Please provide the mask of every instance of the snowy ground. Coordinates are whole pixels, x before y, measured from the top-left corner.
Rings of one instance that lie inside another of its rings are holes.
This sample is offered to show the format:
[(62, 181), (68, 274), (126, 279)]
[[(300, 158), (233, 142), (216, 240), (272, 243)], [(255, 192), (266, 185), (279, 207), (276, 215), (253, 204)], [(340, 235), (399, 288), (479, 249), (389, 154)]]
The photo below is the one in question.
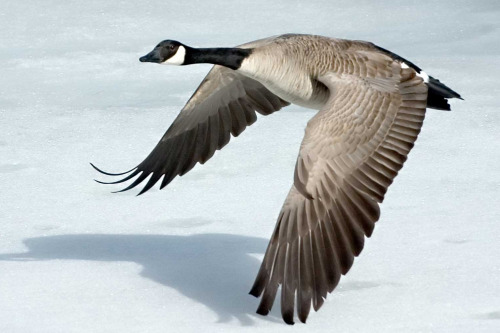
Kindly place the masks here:
[[(2, 0), (0, 20), (0, 332), (200, 332), (269, 332), (298, 330), (302, 332), (418, 332), (500, 332), (500, 202), (500, 109), (500, 6), (498, 1), (273, 1), (255, 1), (238, 4), (234, 1), (32, 1)], [(109, 194), (120, 187), (104, 187), (91, 180), (99, 175), (87, 164), (91, 161), (108, 171), (124, 171), (144, 159), (209, 69), (207, 65), (178, 68), (139, 63), (138, 58), (164, 38), (177, 39), (193, 46), (229, 46), (284, 32), (299, 32), (372, 41), (410, 59), (463, 95), (466, 101), (452, 101), (454, 112), (429, 111), (421, 136), (400, 175), (388, 192), (375, 233), (353, 267), (318, 313), (312, 313), (306, 325), (287, 326), (281, 322), (278, 303), (269, 318), (254, 314), (258, 301), (248, 294), (280, 208), (291, 183), (296, 155), (306, 122), (314, 112), (293, 106), (257, 122), (204, 166), (199, 166), (161, 192), (155, 189), (138, 198), (133, 193)]]

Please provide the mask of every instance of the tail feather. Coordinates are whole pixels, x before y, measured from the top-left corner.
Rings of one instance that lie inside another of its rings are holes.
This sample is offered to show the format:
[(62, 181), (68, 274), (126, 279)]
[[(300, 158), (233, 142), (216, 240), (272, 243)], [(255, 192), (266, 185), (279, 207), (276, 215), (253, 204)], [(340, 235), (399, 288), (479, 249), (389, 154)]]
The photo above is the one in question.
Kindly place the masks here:
[(450, 111), (451, 109), (447, 99), (451, 98), (457, 98), (462, 99), (460, 95), (448, 87), (443, 84), (438, 80), (432, 77), (429, 77), (429, 81), (427, 82), (428, 90), (427, 107), (440, 110)]
[(404, 58), (388, 50), (373, 44), (372, 44), (376, 49), (389, 56), (393, 59), (398, 61), (404, 63), (411, 68), (413, 68), (420, 76), (425, 77), (428, 88), (427, 108), (450, 111), (451, 109), (448, 103), (448, 99), (453, 98), (463, 99), (459, 94), (448, 87), (439, 81), (439, 80), (429, 76), (427, 81), (427, 75), (418, 66)]

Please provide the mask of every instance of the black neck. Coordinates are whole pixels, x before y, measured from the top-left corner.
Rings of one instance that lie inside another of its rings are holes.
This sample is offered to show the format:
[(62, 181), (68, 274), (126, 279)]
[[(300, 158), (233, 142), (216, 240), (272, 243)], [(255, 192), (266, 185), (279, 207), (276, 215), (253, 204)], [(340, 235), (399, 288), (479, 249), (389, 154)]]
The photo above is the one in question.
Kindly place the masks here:
[(186, 53), (185, 58), (184, 65), (199, 63), (208, 63), (220, 65), (230, 68), (234, 70), (240, 68), (241, 64), (245, 58), (251, 54), (251, 49), (227, 48), (196, 48), (186, 47)]

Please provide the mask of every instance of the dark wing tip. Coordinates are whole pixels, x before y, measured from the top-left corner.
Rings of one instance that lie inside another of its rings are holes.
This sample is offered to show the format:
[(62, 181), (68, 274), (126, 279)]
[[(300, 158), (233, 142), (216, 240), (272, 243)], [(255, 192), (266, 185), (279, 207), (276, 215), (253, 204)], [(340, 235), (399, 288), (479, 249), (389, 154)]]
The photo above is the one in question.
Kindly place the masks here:
[(121, 190), (111, 192), (113, 193), (118, 193), (127, 191), (135, 187), (147, 178), (151, 173), (153, 174), (151, 178), (144, 187), (137, 195), (138, 196), (146, 192), (160, 179), (163, 174), (158, 172), (149, 172), (139, 169), (139, 166), (132, 169), (126, 172), (122, 173), (118, 173), (114, 174), (105, 172), (101, 170), (91, 163), (90, 163), (92, 167), (102, 174), (113, 176), (125, 175), (128, 174), (127, 176), (123, 178), (116, 181), (108, 182), (101, 181), (96, 179), (93, 180), (98, 183), (107, 185), (112, 184), (117, 184), (122, 183), (129, 180), (138, 175), (140, 176), (131, 184), (127, 187)]
[(119, 173), (109, 173), (102, 170), (97, 167), (92, 163), (89, 164), (94, 168), (94, 169), (103, 174), (111, 176), (117, 176), (124, 175), (129, 173), (135, 169), (138, 167), (135, 167), (125, 172)]
[(163, 175), (163, 174), (158, 172), (154, 173), (154, 171), (151, 177), (143, 188), (137, 195), (137, 196), (141, 195), (146, 192), (154, 186)]
[(261, 306), (260, 305), (256, 311), (256, 313), (263, 316), (267, 316), (270, 311), (269, 309)]
[(288, 311), (282, 314), (282, 317), (285, 323), (289, 325), (294, 325), (294, 314), (293, 309), (292, 307), (292, 312)]
[(257, 298), (261, 295), (258, 293), (253, 289), (249, 292), (249, 295), (251, 295)]
[(98, 182), (98, 183), (107, 185), (112, 184), (116, 184), (124, 182), (128, 180), (129, 180), (137, 175), (140, 171), (134, 168), (135, 169), (130, 170), (129, 172), (134, 170), (136, 170), (127, 176), (119, 180), (111, 182), (105, 182), (94, 179), (94, 181)]
[(137, 169), (130, 175), (126, 177), (122, 181), (128, 180), (129, 179), (135, 176), (140, 173), (140, 174), (134, 181), (134, 182), (125, 188), (121, 190), (112, 192), (113, 193), (119, 193), (127, 191), (135, 187), (139, 184), (146, 178), (149, 176), (150, 172), (147, 172), (140, 170)]

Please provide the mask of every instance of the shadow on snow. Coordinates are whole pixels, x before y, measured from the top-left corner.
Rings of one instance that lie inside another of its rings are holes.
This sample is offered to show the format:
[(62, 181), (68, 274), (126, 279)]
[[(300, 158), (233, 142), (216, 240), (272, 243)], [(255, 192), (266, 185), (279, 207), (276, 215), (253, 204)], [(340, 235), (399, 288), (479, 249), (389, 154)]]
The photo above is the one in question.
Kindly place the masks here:
[[(138, 263), (144, 267), (141, 275), (163, 285), (174, 288), (188, 297), (205, 305), (217, 313), (220, 322), (226, 322), (236, 317), (242, 325), (250, 325), (254, 322), (251, 317), (255, 315), (256, 301), (248, 293), (260, 264), (259, 260), (249, 254), (253, 253), (262, 254), (266, 247), (268, 241), (260, 238), (226, 234), (203, 234), (186, 236), (150, 235), (76, 234), (31, 238), (23, 241), (30, 251), (24, 253), (0, 255), (0, 260), (53, 260), (57, 259), (103, 261), (125, 261)], [(282, 321), (275, 317), (259, 317), (274, 321)]]

